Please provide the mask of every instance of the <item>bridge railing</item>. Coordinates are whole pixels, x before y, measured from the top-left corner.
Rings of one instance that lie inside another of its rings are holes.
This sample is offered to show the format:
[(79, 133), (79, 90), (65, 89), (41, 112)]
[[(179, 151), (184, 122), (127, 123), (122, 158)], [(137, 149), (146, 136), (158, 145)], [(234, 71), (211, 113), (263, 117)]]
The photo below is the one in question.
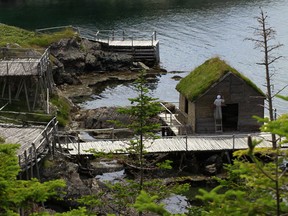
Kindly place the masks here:
[(130, 44), (134, 47), (135, 41), (151, 41), (151, 46), (154, 46), (156, 41), (157, 41), (157, 35), (156, 31), (152, 32), (153, 33), (146, 31), (142, 31), (122, 30), (100, 30), (94, 31), (87, 29), (77, 27), (77, 30), (80, 36), (80, 37), (95, 41), (101, 42), (109, 44), (113, 41), (128, 41), (132, 43)]

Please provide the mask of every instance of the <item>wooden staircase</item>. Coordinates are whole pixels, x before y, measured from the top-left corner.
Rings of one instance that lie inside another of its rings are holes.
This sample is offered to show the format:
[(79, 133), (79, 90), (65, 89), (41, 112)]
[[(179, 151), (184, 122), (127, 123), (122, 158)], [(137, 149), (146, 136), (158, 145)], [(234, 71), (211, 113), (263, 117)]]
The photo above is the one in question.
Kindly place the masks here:
[(138, 61), (143, 62), (149, 65), (154, 64), (159, 62), (159, 58), (157, 50), (158, 48), (159, 50), (158, 45), (156, 47), (152, 46), (109, 46), (109, 51), (119, 53), (127, 54), (133, 56), (134, 61)]

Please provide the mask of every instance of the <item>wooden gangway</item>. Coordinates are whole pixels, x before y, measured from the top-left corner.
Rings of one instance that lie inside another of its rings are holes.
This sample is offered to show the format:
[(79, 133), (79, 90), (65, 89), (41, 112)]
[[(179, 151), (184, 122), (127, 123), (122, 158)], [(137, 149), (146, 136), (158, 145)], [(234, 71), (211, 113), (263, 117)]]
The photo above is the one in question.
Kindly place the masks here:
[[(248, 136), (247, 134), (232, 134), (230, 135), (221, 135), (183, 136), (179, 136), (167, 137), (154, 140), (146, 140), (144, 143), (145, 148), (145, 152), (150, 153), (194, 152), (217, 151), (235, 150), (246, 149), (248, 148), (247, 142)], [(66, 148), (71, 155), (89, 155), (93, 154), (89, 150), (93, 149), (93, 151), (98, 152), (119, 154), (124, 153), (129, 153), (125, 150), (129, 147), (129, 140), (97, 140), (89, 142), (79, 142), (63, 144), (61, 148)], [(267, 148), (272, 146), (268, 139), (272, 136), (268, 134), (253, 134), (251, 139), (263, 140), (257, 147), (262, 147)]]
[(39, 177), (39, 173), (33, 174), (33, 167), (34, 165), (38, 166), (38, 162), (46, 155), (48, 151), (52, 152), (55, 148), (56, 142), (57, 128), (58, 122), (54, 116), (46, 125), (27, 125), (5, 124), (0, 124), (0, 137), (5, 138), (5, 143), (15, 144), (19, 144), (20, 146), (17, 152), (19, 163), (21, 170), (26, 172), (27, 179), (28, 178), (35, 176)]

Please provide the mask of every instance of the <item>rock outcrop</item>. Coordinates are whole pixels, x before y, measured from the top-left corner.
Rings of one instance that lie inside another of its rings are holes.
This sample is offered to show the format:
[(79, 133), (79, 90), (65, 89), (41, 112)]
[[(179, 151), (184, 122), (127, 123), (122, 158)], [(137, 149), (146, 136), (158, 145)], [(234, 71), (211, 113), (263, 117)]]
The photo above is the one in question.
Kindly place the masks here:
[(100, 43), (96, 42), (92, 42), (85, 39), (73, 38), (71, 39), (63, 39), (58, 42), (51, 45), (50, 48), (50, 52), (53, 57), (52, 59), (53, 65), (53, 72), (54, 80), (57, 85), (60, 85), (65, 83), (70, 84), (79, 84), (77, 77), (82, 74), (92, 72), (94, 73), (106, 71), (128, 71), (142, 68), (140, 64), (133, 64), (133, 60), (132, 56), (124, 54), (115, 53), (103, 51)]

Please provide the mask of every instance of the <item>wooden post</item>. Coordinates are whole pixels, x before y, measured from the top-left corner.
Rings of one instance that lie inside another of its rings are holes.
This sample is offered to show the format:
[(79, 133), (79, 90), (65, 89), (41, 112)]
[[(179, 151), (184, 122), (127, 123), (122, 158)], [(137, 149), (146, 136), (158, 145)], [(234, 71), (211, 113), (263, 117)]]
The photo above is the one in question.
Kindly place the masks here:
[(26, 179), (29, 180), (29, 176), (27, 164), (28, 164), (27, 152), (25, 149), (24, 154), (24, 160), (25, 158), (24, 162), (25, 160), (25, 165)]
[(49, 114), (49, 90), (47, 87), (47, 92), (46, 97), (47, 99), (46, 98), (47, 110), (47, 114)]
[(31, 150), (33, 150), (31, 146), (29, 149), (30, 163), (30, 168), (31, 178), (35, 177), (34, 176), (33, 169), (33, 151)]
[(186, 150), (187, 152), (188, 150), (188, 136), (186, 134), (185, 138)]
[(40, 179), (40, 175), (38, 163), (37, 158), (37, 150), (34, 143), (32, 143), (32, 145), (34, 152), (35, 160), (36, 174), (38, 176), (35, 176), (39, 179)]
[(23, 82), (24, 78), (23, 77), (19, 83), (19, 84), (15, 97), (15, 99), (18, 99), (22, 90), (23, 86)]
[(3, 86), (2, 91), (2, 98), (4, 98), (5, 90), (7, 81), (7, 77), (6, 79), (5, 77)]
[(52, 156), (52, 160), (53, 158), (53, 156), (52, 149), (50, 145), (49, 138), (47, 133), (47, 129), (46, 131), (45, 129), (44, 134), (46, 142), (47, 146), (48, 144), (49, 151)]
[(234, 152), (235, 146), (235, 135), (234, 133), (232, 137), (233, 139), (233, 148), (232, 148)]
[(80, 155), (80, 141), (79, 134), (77, 134), (78, 140), (78, 155)]
[[(60, 140), (58, 134), (57, 120), (55, 116), (53, 119), (53, 129), (54, 135), (53, 136), (55, 140), (57, 139), (58, 143), (58, 146), (61, 152), (63, 152), (62, 147), (60, 143)], [(55, 142), (56, 145), (56, 141)]]
[(26, 82), (24, 79), (24, 87), (26, 99), (28, 109), (29, 113), (31, 111), (30, 107), (29, 98), (28, 92), (26, 84)]
[(10, 105), (12, 103), (11, 92), (11, 86), (9, 81), (8, 85), (8, 89), (9, 101)]
[(18, 175), (20, 180), (22, 180), (22, 173), (21, 160), (21, 155), (18, 155), (18, 163), (21, 170), (19, 173), (19, 175)]
[(32, 110), (35, 110), (36, 102), (38, 98), (37, 99), (39, 88), (39, 82), (36, 83), (36, 88), (35, 92), (33, 105)]

